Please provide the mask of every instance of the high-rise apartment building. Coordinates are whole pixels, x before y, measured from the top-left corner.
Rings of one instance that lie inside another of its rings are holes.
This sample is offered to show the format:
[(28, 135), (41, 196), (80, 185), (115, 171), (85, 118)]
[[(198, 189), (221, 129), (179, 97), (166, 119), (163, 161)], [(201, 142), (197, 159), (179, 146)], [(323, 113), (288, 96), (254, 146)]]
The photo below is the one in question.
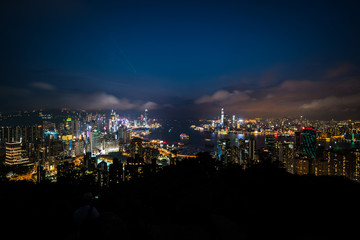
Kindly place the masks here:
[(134, 159), (137, 154), (139, 157), (143, 157), (143, 155), (142, 140), (139, 138), (135, 138), (131, 140), (130, 147), (130, 156)]
[(254, 139), (250, 139), (249, 144), (249, 158), (250, 162), (251, 162), (255, 161), (256, 147), (256, 140)]

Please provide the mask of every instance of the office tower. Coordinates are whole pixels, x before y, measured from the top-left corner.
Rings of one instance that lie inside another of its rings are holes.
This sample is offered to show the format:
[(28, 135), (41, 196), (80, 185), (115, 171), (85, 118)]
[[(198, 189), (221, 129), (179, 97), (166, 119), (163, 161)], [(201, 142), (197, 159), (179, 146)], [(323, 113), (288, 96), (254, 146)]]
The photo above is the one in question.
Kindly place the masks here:
[(111, 120), (114, 121), (115, 121), (116, 114), (112, 108), (112, 111), (110, 115), (111, 115)]
[(230, 139), (224, 138), (225, 139), (220, 139), (218, 140), (217, 149), (217, 154), (218, 160), (222, 162), (222, 163), (226, 165), (231, 162), (231, 157), (232, 151), (231, 143)]
[(224, 123), (224, 110), (225, 109), (221, 108), (221, 125), (225, 124)]
[(21, 143), (19, 142), (13, 142), (11, 143), (6, 143), (6, 155), (5, 164), (8, 165), (14, 165), (30, 163), (28, 158), (23, 158), (23, 151), (21, 148)]
[(301, 134), (301, 147), (303, 151), (308, 157), (315, 158), (316, 156), (316, 131), (314, 128), (310, 127), (305, 127), (307, 128), (304, 128)]
[(246, 144), (244, 139), (239, 139), (239, 144), (238, 142), (240, 154), (239, 159), (240, 157), (239, 161), (240, 159), (240, 165), (244, 165), (245, 164), (246, 156), (245, 152), (247, 148)]
[(123, 125), (118, 129), (118, 133), (119, 139), (120, 144), (127, 144), (130, 140), (130, 133), (125, 125)]
[(80, 139), (82, 140), (76, 140), (73, 144), (73, 148), (75, 155), (75, 156), (79, 156), (84, 155), (85, 151), (85, 144), (84, 140)]
[(65, 120), (64, 133), (67, 135), (73, 135), (74, 131), (74, 122), (72, 118), (68, 118)]
[(118, 126), (117, 125), (116, 114), (113, 109), (110, 115), (111, 115), (111, 116), (109, 120), (109, 124), (108, 128), (110, 133), (116, 133), (117, 131)]
[(148, 115), (148, 109), (145, 109), (144, 122), (146, 127), (147, 125), (148, 127), (149, 122)]
[(131, 140), (130, 147), (130, 157), (135, 158), (136, 156), (137, 155), (142, 158), (143, 154), (142, 144), (142, 140), (139, 138), (135, 138)]
[(80, 123), (79, 119), (75, 119), (74, 121), (74, 125), (73, 134), (76, 138), (80, 138)]
[(93, 152), (97, 150), (97, 151), (101, 150), (101, 133), (97, 130), (95, 130), (90, 133), (90, 151)]

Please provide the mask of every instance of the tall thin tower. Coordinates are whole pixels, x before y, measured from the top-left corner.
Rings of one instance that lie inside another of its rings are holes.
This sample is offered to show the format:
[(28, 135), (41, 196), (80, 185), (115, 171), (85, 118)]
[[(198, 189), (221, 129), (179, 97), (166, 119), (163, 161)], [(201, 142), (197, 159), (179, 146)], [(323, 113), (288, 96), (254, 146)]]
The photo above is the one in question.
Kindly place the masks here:
[(148, 109), (145, 109), (145, 112), (144, 121), (146, 127), (148, 124)]
[(223, 126), (224, 122), (224, 108), (221, 108), (221, 123)]

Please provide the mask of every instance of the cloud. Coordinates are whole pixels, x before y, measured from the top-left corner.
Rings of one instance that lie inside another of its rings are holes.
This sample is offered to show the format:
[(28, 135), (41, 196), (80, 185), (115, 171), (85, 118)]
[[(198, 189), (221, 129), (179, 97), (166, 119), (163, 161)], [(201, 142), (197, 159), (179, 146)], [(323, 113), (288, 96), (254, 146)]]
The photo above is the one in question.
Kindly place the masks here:
[(151, 101), (147, 102), (142, 106), (143, 109), (147, 109), (151, 110), (156, 109), (160, 106), (156, 103), (154, 102), (149, 102)]
[(42, 82), (32, 82), (30, 85), (35, 88), (38, 88), (39, 89), (51, 91), (56, 89), (56, 87), (48, 83)]
[(359, 107), (360, 99), (360, 95), (356, 94), (358, 95), (354, 95), (338, 97), (332, 96), (321, 99), (316, 99), (312, 101), (309, 103), (304, 104), (300, 107), (303, 109), (310, 110), (320, 110), (327, 109), (331, 111), (342, 111), (355, 110)]
[(360, 108), (360, 76), (358, 77), (353, 77), (329, 79), (321, 79), (317, 81), (303, 80), (287, 80), (275, 86), (253, 89), (253, 91), (241, 91), (238, 89), (216, 91), (212, 94), (207, 94), (195, 100), (195, 103), (200, 106), (199, 111), (203, 111), (208, 114), (212, 112), (218, 112), (222, 106), (228, 114), (233, 114), (245, 117), (294, 117), (302, 115), (312, 118), (327, 119), (334, 117), (339, 119), (360, 118), (358, 111)]
[(346, 63), (342, 63), (344, 64), (339, 65), (336, 67), (328, 70), (325, 74), (325, 78), (335, 78), (349, 73), (355, 69), (355, 66), (351, 65), (353, 64)]
[(42, 91), (40, 94), (26, 89), (20, 89), (8, 87), (0, 87), (0, 101), (6, 101), (10, 97), (14, 98), (15, 96), (16, 101), (11, 101), (6, 105), (4, 109), (27, 109), (38, 108), (49, 109), (67, 107), (72, 109), (93, 110), (105, 110), (114, 109), (123, 111), (132, 110), (144, 111), (144, 109), (152, 110), (162, 108), (162, 106), (153, 101), (133, 100), (124, 97), (120, 98), (114, 95), (104, 92), (94, 92), (88, 93), (77, 91), (68, 92), (60, 90), (54, 91)]
[(232, 92), (224, 90), (219, 90), (214, 93), (215, 94), (209, 95), (205, 95), (195, 101), (196, 104), (210, 103), (214, 103), (215, 102), (219, 103), (223, 102), (224, 103), (228, 103), (233, 102), (231, 103), (249, 100), (250, 98), (247, 92), (243, 92), (236, 90), (235, 90)]
[(92, 110), (114, 109), (119, 110), (144, 110), (145, 108), (150, 109), (154, 109), (158, 107), (158, 104), (154, 102), (146, 102), (138, 100), (130, 100), (126, 98), (119, 98), (113, 95), (103, 92), (99, 93), (79, 93), (63, 94), (58, 103), (60, 106), (65, 104), (68, 107), (79, 109)]

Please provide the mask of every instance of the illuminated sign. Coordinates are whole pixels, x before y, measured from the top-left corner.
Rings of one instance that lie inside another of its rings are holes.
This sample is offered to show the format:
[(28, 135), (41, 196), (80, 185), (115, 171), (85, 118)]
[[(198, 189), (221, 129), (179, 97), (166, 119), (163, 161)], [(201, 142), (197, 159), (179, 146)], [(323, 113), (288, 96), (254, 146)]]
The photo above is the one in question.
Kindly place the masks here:
[(63, 135), (62, 138), (63, 141), (68, 141), (73, 139), (73, 136), (71, 135)]

